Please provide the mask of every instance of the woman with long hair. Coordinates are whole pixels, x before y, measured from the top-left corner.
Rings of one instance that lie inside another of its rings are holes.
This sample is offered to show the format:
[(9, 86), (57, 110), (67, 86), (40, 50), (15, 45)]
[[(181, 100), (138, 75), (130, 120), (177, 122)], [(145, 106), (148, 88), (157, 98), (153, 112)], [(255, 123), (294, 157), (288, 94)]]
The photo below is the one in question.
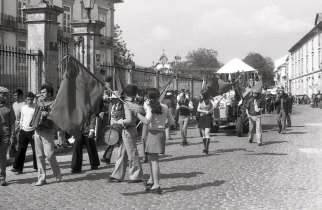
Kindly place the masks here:
[(198, 123), (198, 128), (201, 129), (204, 147), (203, 153), (204, 153), (208, 154), (209, 150), (210, 138), (210, 131), (213, 121), (212, 115), (213, 111), (213, 105), (208, 94), (204, 93), (201, 93), (200, 99), (201, 99), (198, 105), (197, 112), (201, 113), (200, 114), (200, 117)]
[(148, 158), (150, 165), (150, 177), (146, 184), (146, 192), (157, 193), (161, 194), (161, 190), (159, 182), (160, 176), (159, 161), (158, 154), (165, 154), (165, 144), (166, 140), (165, 129), (175, 123), (174, 119), (166, 105), (159, 102), (160, 92), (156, 88), (152, 88), (148, 90), (149, 103), (146, 112), (146, 116), (144, 116), (139, 113), (137, 113), (138, 118), (145, 124), (148, 125), (148, 133), (146, 141), (146, 145), (145, 150), (148, 154)]

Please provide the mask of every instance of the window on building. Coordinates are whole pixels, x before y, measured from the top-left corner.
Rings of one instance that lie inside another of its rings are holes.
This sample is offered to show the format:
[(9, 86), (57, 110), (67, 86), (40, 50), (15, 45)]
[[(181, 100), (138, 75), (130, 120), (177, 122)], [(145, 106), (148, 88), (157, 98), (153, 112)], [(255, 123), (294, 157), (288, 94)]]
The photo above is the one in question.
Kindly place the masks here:
[(308, 67), (309, 65), (308, 60), (308, 56), (306, 56), (306, 72), (308, 72)]
[(27, 4), (25, 0), (19, 0), (18, 3), (17, 7), (18, 6), (17, 16), (19, 17), (19, 21), (21, 21), (21, 24), (26, 17), (26, 14), (24, 13), (22, 9), (23, 9), (24, 5), (25, 7), (26, 5)]
[(318, 66), (320, 70), (321, 62), (321, 51), (319, 48), (318, 55)]
[(63, 22), (63, 30), (64, 32), (71, 33), (71, 26), (70, 24), (72, 15), (72, 11), (70, 6), (64, 6)]
[[(99, 21), (101, 21), (105, 23), (106, 23), (106, 16), (102, 15), (99, 15)], [(106, 36), (106, 27), (103, 27), (101, 30), (101, 34), (104, 36)]]
[(312, 53), (312, 72), (314, 69), (314, 53)]

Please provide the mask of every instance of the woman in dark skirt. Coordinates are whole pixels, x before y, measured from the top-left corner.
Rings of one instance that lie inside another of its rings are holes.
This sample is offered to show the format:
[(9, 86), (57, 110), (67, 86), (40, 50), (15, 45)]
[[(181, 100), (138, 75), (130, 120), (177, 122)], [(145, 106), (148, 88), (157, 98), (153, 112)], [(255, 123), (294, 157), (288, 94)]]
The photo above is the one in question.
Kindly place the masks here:
[(207, 154), (208, 154), (210, 141), (210, 131), (213, 121), (212, 115), (213, 111), (213, 105), (209, 97), (210, 96), (205, 93), (202, 93), (200, 97), (201, 99), (198, 106), (197, 111), (200, 115), (198, 123), (198, 128), (202, 130), (201, 131), (203, 135), (204, 150), (202, 151)]
[(161, 190), (159, 182), (159, 178), (160, 174), (159, 165), (158, 154), (165, 154), (165, 144), (166, 140), (165, 129), (175, 123), (174, 119), (166, 105), (159, 102), (160, 92), (156, 88), (152, 88), (148, 90), (149, 105), (148, 103), (145, 117), (139, 113), (137, 113), (138, 118), (145, 124), (148, 125), (148, 133), (146, 141), (145, 152), (148, 153), (148, 159), (150, 163), (150, 177), (146, 184), (146, 192), (158, 193), (161, 194)]

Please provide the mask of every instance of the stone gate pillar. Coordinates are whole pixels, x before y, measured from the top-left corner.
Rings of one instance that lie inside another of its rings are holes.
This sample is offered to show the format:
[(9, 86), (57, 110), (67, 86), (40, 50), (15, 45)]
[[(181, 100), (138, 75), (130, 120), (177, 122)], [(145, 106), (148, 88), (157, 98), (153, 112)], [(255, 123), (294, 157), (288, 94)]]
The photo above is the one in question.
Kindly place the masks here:
[[(76, 57), (80, 56), (80, 62), (85, 66), (93, 73), (97, 76), (104, 76), (97, 73), (98, 72), (100, 63), (95, 61), (100, 58), (96, 57), (101, 55), (97, 54), (96, 56), (96, 51), (100, 49), (99, 44), (100, 46), (100, 42), (101, 36), (100, 31), (105, 25), (105, 23), (101, 21), (94, 20), (88, 19), (83, 19), (85, 20), (77, 21), (73, 21), (71, 24), (72, 28), (73, 26), (74, 31), (72, 34), (76, 42), (81, 42), (80, 46), (80, 50), (77, 52), (82, 54), (80, 55), (76, 55)], [(98, 78), (101, 79), (103, 78)]]
[(58, 62), (57, 33), (58, 27), (57, 16), (63, 12), (62, 8), (44, 3), (40, 3), (36, 5), (26, 5), (23, 9), (26, 15), (26, 21), (28, 29), (28, 48), (32, 50), (32, 52), (37, 52), (38, 58), (38, 65), (32, 65), (30, 75), (29, 81), (31, 82), (30, 87), (32, 92), (36, 93), (39, 91), (38, 89), (42, 83), (49, 82), (53, 84), (55, 91), (57, 90), (57, 80), (58, 76), (57, 71)]

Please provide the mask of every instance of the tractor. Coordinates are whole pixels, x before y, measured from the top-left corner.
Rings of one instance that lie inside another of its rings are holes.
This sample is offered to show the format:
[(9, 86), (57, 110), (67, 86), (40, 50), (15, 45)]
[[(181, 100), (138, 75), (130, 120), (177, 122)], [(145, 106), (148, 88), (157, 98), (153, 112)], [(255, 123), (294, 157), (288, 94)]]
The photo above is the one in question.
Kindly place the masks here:
[(219, 126), (230, 125), (235, 125), (236, 129), (237, 136), (240, 137), (245, 133), (247, 133), (249, 129), (249, 123), (248, 118), (246, 112), (246, 104), (248, 100), (250, 94), (250, 89), (246, 89), (240, 98), (239, 94), (235, 94), (236, 91), (230, 91), (227, 95), (226, 93), (222, 96), (218, 96), (214, 98), (214, 103), (216, 106), (214, 109), (213, 120), (214, 118), (214, 125), (210, 132), (218, 133)]

